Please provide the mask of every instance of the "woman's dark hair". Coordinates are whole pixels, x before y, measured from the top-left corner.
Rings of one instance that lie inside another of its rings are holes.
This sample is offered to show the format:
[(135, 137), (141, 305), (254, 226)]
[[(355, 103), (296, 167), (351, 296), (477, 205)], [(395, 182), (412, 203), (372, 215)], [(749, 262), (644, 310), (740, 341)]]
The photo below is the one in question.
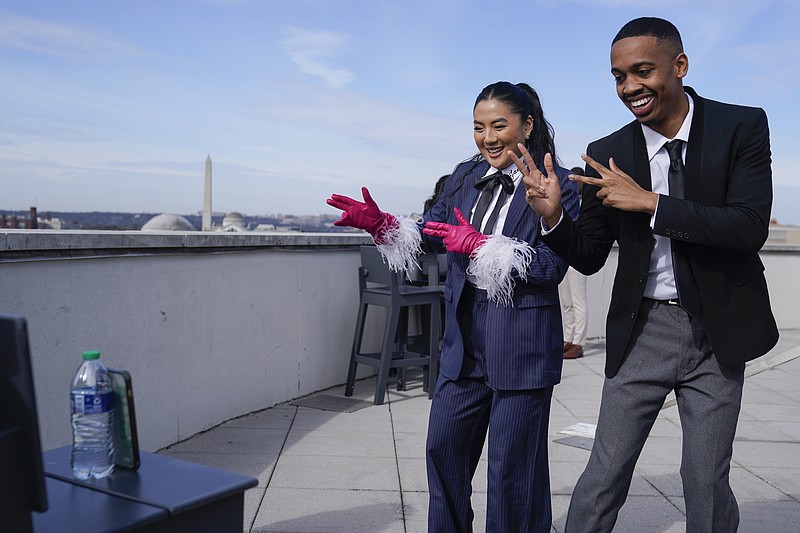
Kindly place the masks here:
[(557, 161), (554, 139), (554, 129), (545, 118), (538, 94), (532, 87), (525, 83), (514, 84), (504, 81), (499, 81), (484, 88), (476, 99), (473, 109), (483, 100), (497, 100), (502, 102), (518, 115), (523, 123), (530, 115), (533, 119), (533, 126), (530, 137), (526, 142), (526, 147), (536, 161), (541, 161), (545, 153), (551, 153), (554, 162)]
[(447, 179), (449, 178), (450, 174), (445, 174), (439, 178), (435, 185), (433, 194), (424, 202), (423, 214), (424, 213), (428, 212), (433, 206), (436, 202), (443, 191)]

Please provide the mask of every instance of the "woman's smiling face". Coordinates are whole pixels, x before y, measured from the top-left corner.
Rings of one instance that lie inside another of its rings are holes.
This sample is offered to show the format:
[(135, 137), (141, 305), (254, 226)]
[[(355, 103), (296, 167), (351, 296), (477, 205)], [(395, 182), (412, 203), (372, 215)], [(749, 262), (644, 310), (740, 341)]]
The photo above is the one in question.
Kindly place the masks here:
[(533, 120), (529, 115), (524, 122), (504, 103), (495, 99), (487, 99), (477, 103), (473, 112), (474, 124), (474, 135), (476, 146), (492, 167), (501, 170), (513, 163), (507, 153), (510, 149), (519, 156), (518, 143), (525, 144), (526, 138), (531, 132)]

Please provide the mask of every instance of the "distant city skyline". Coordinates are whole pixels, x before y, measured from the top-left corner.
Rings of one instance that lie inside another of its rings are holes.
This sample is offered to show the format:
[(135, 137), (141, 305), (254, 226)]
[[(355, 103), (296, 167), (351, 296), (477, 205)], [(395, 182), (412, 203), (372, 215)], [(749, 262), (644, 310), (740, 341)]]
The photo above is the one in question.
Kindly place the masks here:
[(5, 96), (0, 102), (0, 208), (9, 210), (146, 212), (188, 214), (203, 210), (204, 161), (209, 154), (214, 164), (214, 210), (258, 216), (270, 213), (321, 214), (332, 212), (324, 200), (333, 192), (357, 196), (366, 184), (382, 208), (399, 214), (418, 213), (438, 178), (476, 151), (472, 138), (471, 109), (479, 89), (500, 79), (531, 84), (540, 93), (546, 116), (555, 128), (558, 154), (565, 167), (577, 166), (588, 143), (621, 127), (633, 118), (617, 99), (609, 67), (609, 43), (620, 26), (636, 16), (662, 16), (681, 29), (690, 66), (687, 82), (704, 97), (765, 108), (770, 119), (775, 194), (773, 215), (779, 222), (800, 225), (800, 107), (796, 105), (800, 91), (800, 40), (794, 27), (800, 18), (800, 3), (792, 0), (655, 0), (644, 4), (630, 0), (534, 0), (519, 3), (496, 0), (374, 2), (299, 0), (279, 3), (250, 0), (177, 0), (170, 2), (75, 0), (70, 2), (7, 0), (0, 7), (0, 88)]
[[(53, 229), (58, 230), (78, 229), (101, 230), (142, 230), (146, 224), (163, 229), (174, 221), (180, 222), (174, 229), (188, 230), (188, 226), (179, 228), (179, 224), (187, 224), (197, 231), (202, 231), (202, 213), (105, 212), (101, 211), (80, 212), (48, 211), (39, 211), (34, 206), (27, 211), (0, 209), (0, 229)], [(255, 215), (241, 214), (234, 211), (226, 213), (213, 213), (212, 224), (208, 231), (222, 231), (236, 225), (244, 231), (269, 231), (340, 232), (359, 232), (351, 228), (343, 228), (332, 226), (338, 215), (331, 213), (311, 215), (297, 215), (286, 213)], [(34, 216), (38, 223), (35, 228), (32, 223)]]

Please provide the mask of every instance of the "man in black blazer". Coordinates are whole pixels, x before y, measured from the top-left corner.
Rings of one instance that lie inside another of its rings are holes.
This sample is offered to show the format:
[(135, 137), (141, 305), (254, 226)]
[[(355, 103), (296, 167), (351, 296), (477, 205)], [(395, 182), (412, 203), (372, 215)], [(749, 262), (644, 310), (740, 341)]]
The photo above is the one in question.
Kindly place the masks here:
[(587, 177), (570, 176), (584, 185), (580, 218), (574, 222), (562, 208), (559, 181), (517, 161), (525, 176), (528, 203), (542, 216), (543, 241), (578, 271), (590, 275), (602, 268), (615, 241), (619, 246), (619, 259), (608, 316), (606, 374), (595, 440), (590, 459), (573, 492), (566, 527), (567, 533), (611, 531), (624, 504), (637, 460), (667, 394), (674, 389), (683, 433), (681, 474), (686, 508), (687, 532), (735, 532), (739, 523), (738, 505), (728, 482), (732, 447), (741, 401), (745, 362), (764, 354), (777, 343), (778, 334), (758, 253), (767, 238), (772, 196), (770, 142), (766, 115), (762, 109), (725, 104), (703, 98), (681, 82), (689, 67), (678, 30), (666, 20), (642, 17), (623, 26), (611, 45), (611, 68), (619, 96), (636, 120), (587, 147)]

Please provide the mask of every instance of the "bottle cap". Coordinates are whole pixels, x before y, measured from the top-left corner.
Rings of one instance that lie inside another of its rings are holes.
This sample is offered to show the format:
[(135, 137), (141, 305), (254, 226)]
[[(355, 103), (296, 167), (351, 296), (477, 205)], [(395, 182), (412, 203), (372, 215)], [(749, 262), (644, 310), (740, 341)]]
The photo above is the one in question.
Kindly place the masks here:
[(83, 360), (92, 360), (99, 359), (100, 357), (100, 352), (95, 350), (90, 350), (92, 351), (83, 351), (82, 356)]

